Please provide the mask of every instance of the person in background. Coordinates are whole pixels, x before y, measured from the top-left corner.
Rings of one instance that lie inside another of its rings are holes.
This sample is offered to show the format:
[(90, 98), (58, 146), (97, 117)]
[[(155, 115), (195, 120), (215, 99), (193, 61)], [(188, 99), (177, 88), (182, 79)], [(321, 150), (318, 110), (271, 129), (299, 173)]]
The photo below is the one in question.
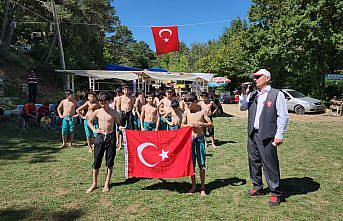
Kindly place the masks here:
[[(213, 101), (210, 100), (207, 92), (203, 92), (200, 94), (201, 100), (202, 101), (198, 102), (198, 103), (202, 109), (206, 111), (207, 114), (211, 121), (212, 121), (213, 115), (213, 111), (217, 108)], [(215, 132), (213, 123), (213, 121), (211, 126), (206, 128), (207, 132), (207, 134), (210, 138), (212, 147), (215, 148), (216, 148), (215, 142), (214, 133)], [(207, 142), (206, 143), (207, 145)]]
[(157, 107), (154, 103), (154, 96), (152, 93), (146, 95), (147, 102), (142, 108), (140, 119), (141, 123), (141, 130), (144, 131), (149, 131), (158, 130), (159, 126), (160, 118)]
[(51, 117), (50, 119), (49, 114), (47, 111), (45, 114), (44, 112), (44, 116), (40, 119), (40, 127), (47, 131), (51, 129)]
[(22, 125), (22, 129), (26, 129), (30, 126), (31, 126), (33, 121), (37, 119), (38, 116), (36, 107), (34, 102), (32, 101), (34, 100), (30, 100), (29, 102), (25, 104), (21, 111), (20, 116), (23, 120)]
[(141, 116), (142, 108), (146, 103), (145, 96), (144, 98), (144, 93), (143, 91), (139, 91), (138, 94), (137, 98), (136, 98), (134, 106), (135, 114), (135, 128), (139, 130), (141, 129), (141, 125), (140, 120)]
[(214, 109), (213, 114), (215, 117), (216, 115), (216, 114), (220, 116), (223, 115), (224, 112), (223, 109), (222, 105), (218, 98), (218, 96), (219, 95), (215, 94), (213, 95), (213, 99), (212, 99), (215, 105), (216, 105), (216, 109)]
[(70, 147), (74, 146), (73, 145), (74, 136), (75, 124), (75, 120), (78, 116), (79, 115), (75, 114), (75, 110), (78, 104), (77, 103), (74, 99), (72, 90), (67, 90), (66, 93), (66, 99), (62, 100), (58, 107), (57, 106), (57, 110), (59, 117), (64, 120), (62, 120), (62, 143), (61, 148), (66, 147), (67, 137), (69, 133), (70, 139)]
[[(175, 130), (180, 128), (181, 126), (183, 114), (184, 111), (180, 108), (179, 101), (177, 100), (173, 100), (171, 103), (171, 107), (167, 108), (163, 117), (166, 122), (168, 125), (169, 130)], [(169, 119), (171, 120), (168, 120)]]
[(28, 87), (28, 94), (29, 100), (33, 101), (34, 104), (36, 102), (36, 98), (38, 91), (38, 80), (37, 78), (34, 70), (31, 70), (27, 81)]
[[(96, 95), (95, 92), (92, 92), (88, 93), (88, 99), (81, 107), (77, 108), (76, 113), (83, 119), (84, 123), (84, 128), (87, 141), (88, 151), (88, 152), (92, 152), (93, 148), (92, 145), (94, 137), (96, 137), (96, 136), (88, 125), (88, 120), (95, 110), (100, 108), (100, 106), (96, 99)], [(95, 119), (93, 123), (93, 124), (95, 128), (98, 128), (98, 123)], [(85, 114), (83, 113), (86, 112)]]
[(46, 113), (48, 113), (49, 117), (51, 112), (50, 111), (49, 103), (44, 103), (43, 105), (39, 107), (37, 111), (38, 113), (38, 122), (40, 122), (40, 119), (43, 118)]

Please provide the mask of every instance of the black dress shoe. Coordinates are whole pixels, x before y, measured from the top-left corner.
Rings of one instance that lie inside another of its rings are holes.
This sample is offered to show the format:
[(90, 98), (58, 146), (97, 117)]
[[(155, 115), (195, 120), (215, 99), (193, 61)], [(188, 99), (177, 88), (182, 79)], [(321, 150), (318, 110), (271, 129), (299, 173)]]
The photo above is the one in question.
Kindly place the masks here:
[(280, 205), (281, 201), (280, 197), (278, 196), (270, 196), (269, 202), (268, 202), (271, 207)]
[(253, 189), (253, 190), (248, 191), (248, 196), (252, 197), (253, 196), (260, 196), (265, 194), (263, 193), (261, 188), (261, 190), (259, 190)]

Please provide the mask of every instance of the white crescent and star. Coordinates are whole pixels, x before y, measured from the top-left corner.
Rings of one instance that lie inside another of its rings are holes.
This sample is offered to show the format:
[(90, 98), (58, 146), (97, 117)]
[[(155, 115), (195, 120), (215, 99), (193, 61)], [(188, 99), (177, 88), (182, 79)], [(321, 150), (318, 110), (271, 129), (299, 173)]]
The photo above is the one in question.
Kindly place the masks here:
[[(153, 167), (157, 165), (158, 163), (158, 162), (154, 164), (149, 164), (144, 158), (142, 154), (143, 151), (146, 147), (151, 146), (156, 148), (157, 150), (157, 147), (153, 144), (148, 142), (146, 143), (140, 144), (137, 148), (137, 152), (139, 159), (145, 166), (149, 167)], [(161, 156), (162, 160), (163, 161), (168, 158), (168, 152), (170, 151), (164, 151), (162, 148), (162, 153), (158, 155)]]
[[(172, 31), (169, 29), (161, 29), (159, 32), (159, 37), (163, 39), (165, 42), (166, 43), (168, 43), (169, 39), (172, 35)], [(162, 32), (163, 34), (164, 32), (168, 32), (169, 34), (169, 38), (167, 37), (163, 38), (162, 36)]]

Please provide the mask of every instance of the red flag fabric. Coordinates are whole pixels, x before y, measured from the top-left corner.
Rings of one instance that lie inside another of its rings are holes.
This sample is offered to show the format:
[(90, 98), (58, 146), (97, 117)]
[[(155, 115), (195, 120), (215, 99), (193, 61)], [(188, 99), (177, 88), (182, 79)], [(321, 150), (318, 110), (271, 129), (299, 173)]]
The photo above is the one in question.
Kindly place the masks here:
[(175, 178), (195, 175), (192, 160), (192, 128), (190, 127), (180, 129), (171, 131), (162, 130), (158, 131), (143, 131), (125, 130), (124, 134), (125, 154), (125, 164), (126, 172), (125, 170), (126, 177), (157, 178)]
[(160, 27), (152, 27), (152, 31), (154, 39), (157, 55), (168, 53), (174, 51), (179, 51), (178, 29), (178, 27), (176, 26), (162, 26)]

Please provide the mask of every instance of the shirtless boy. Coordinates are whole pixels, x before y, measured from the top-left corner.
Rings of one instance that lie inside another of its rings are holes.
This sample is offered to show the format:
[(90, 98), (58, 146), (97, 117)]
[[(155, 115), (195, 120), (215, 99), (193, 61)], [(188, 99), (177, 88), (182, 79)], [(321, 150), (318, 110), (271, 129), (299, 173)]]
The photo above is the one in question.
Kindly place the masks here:
[[(212, 122), (213, 111), (217, 108), (217, 107), (214, 102), (209, 99), (209, 96), (207, 92), (203, 92), (200, 94), (201, 100), (199, 103), (202, 109), (206, 110), (206, 111), (208, 115)], [(213, 126), (207, 128), (208, 136), (209, 136), (211, 141), (211, 146), (212, 144), (213, 148), (216, 148), (214, 136), (214, 125), (211, 125)]]
[(183, 92), (181, 95), (180, 102), (179, 100), (180, 107), (184, 112), (186, 109), (187, 108), (185, 103), (184, 100), (186, 94)]
[(140, 130), (141, 129), (141, 125), (140, 120), (142, 108), (146, 103), (144, 96), (144, 94), (142, 91), (138, 92), (138, 95), (135, 101), (134, 107), (136, 116), (135, 115), (136, 129)]
[[(102, 159), (105, 153), (107, 172), (105, 183), (103, 188), (103, 192), (109, 192), (109, 187), (110, 181), (113, 169), (114, 161), (116, 154), (116, 137), (115, 124), (120, 124), (120, 120), (117, 112), (109, 107), (110, 97), (107, 93), (101, 93), (99, 96), (99, 101), (101, 108), (97, 110), (95, 110), (91, 117), (88, 120), (88, 124), (92, 131), (97, 134), (94, 143), (94, 153), (93, 174), (93, 181), (91, 187), (86, 190), (86, 193), (90, 193), (97, 188), (97, 181), (99, 173), (99, 169), (101, 166)], [(95, 128), (93, 122), (97, 118), (99, 125), (99, 129)], [(123, 129), (120, 126), (119, 129)]]
[(123, 90), (123, 95), (119, 97), (119, 102), (118, 107), (119, 105), (119, 112), (120, 110), (122, 115), (121, 122), (121, 126), (125, 127), (128, 129), (133, 129), (133, 117), (132, 110), (134, 106), (135, 101), (133, 97), (130, 95), (129, 94), (129, 87), (127, 86), (125, 86)]
[[(112, 104), (114, 108), (117, 112), (120, 119), (121, 119), (121, 112), (118, 110), (120, 109), (119, 104), (119, 100), (122, 95), (123, 95), (122, 88), (120, 88), (120, 87), (116, 89), (116, 95), (113, 100), (113, 104)], [(116, 135), (117, 145), (119, 146), (119, 150), (121, 148), (122, 144), (122, 138), (120, 134), (119, 128), (118, 126), (120, 125), (117, 125), (116, 128), (117, 132)]]
[[(173, 99), (173, 91), (170, 89), (168, 89), (165, 94), (165, 96), (164, 98), (160, 100), (158, 107), (161, 119), (160, 125), (160, 129), (162, 130), (166, 130), (168, 129), (168, 125), (164, 118), (162, 117), (165, 115), (165, 111), (171, 106), (171, 102)], [(168, 120), (170, 120), (169, 118)]]
[(140, 116), (141, 126), (141, 130), (144, 131), (149, 131), (158, 130), (159, 127), (160, 117), (158, 113), (158, 109), (156, 105), (154, 103), (154, 95), (150, 94), (148, 94), (146, 95), (147, 103), (142, 107), (141, 118)]
[[(200, 195), (205, 196), (206, 195), (205, 188), (205, 160), (206, 154), (204, 132), (204, 128), (212, 126), (212, 122), (209, 118), (205, 110), (202, 110), (200, 106), (197, 104), (196, 95), (194, 94), (187, 94), (185, 97), (185, 102), (188, 108), (185, 112), (182, 121), (182, 127), (192, 126), (192, 150), (193, 166), (195, 167), (196, 160), (197, 161), (200, 171), (201, 186)], [(191, 178), (192, 184), (192, 188), (188, 191), (189, 195), (196, 191), (196, 180), (194, 174)]]
[(160, 100), (159, 105), (163, 103), (164, 104), (164, 108), (166, 109), (171, 106), (171, 102), (173, 99), (173, 90), (169, 89), (168, 88), (165, 94), (165, 97), (164, 98)]
[(171, 103), (171, 107), (167, 108), (163, 117), (168, 125), (170, 131), (171, 130), (175, 130), (180, 128), (181, 126), (183, 113), (184, 111), (180, 108), (179, 101), (175, 100), (174, 99)]
[(67, 92), (66, 90), (66, 99), (62, 100), (59, 105), (58, 104), (57, 110), (59, 117), (64, 120), (62, 120), (62, 145), (59, 147), (66, 147), (67, 137), (68, 133), (70, 136), (70, 146), (71, 148), (73, 144), (75, 125), (75, 118), (79, 115), (75, 114), (75, 109), (78, 103), (74, 100), (72, 91), (68, 90)]
[[(81, 106), (76, 110), (77, 114), (84, 120), (84, 128), (87, 141), (88, 148), (88, 152), (92, 152), (92, 141), (95, 136), (96, 138), (96, 134), (93, 134), (92, 130), (91, 129), (88, 125), (88, 119), (91, 117), (95, 110), (100, 108), (100, 106), (98, 102), (96, 100), (96, 95), (94, 92), (90, 92), (89, 94), (88, 92), (88, 100)], [(98, 122), (95, 120), (93, 123), (96, 129), (97, 127), (98, 129)], [(86, 112), (86, 114), (84, 116), (83, 113), (84, 109)]]

